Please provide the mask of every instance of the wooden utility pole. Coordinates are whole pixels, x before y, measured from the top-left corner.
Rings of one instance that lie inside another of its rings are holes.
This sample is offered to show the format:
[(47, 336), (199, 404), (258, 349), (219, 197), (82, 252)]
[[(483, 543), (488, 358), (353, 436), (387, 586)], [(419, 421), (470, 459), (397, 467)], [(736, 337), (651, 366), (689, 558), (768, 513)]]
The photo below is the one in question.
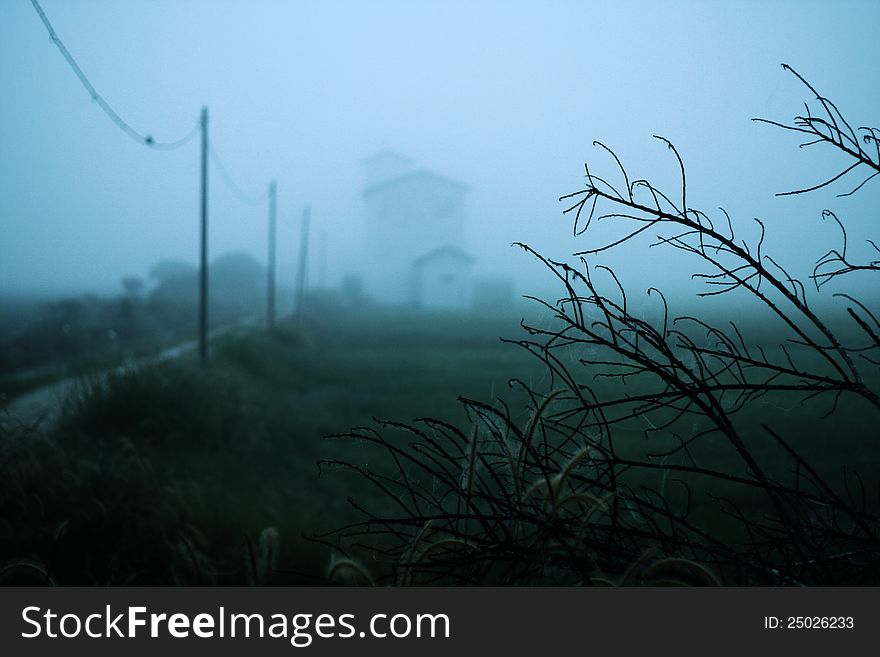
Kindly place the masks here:
[(320, 233), (319, 246), (319, 261), (318, 286), (322, 291), (326, 289), (326, 275), (327, 253), (327, 234), (326, 229), (322, 229)]
[(207, 336), (208, 320), (208, 269), (207, 246), (208, 196), (207, 186), (208, 182), (208, 108), (203, 106), (200, 120), (201, 134), (201, 196), (200, 219), (200, 259), (198, 341), (199, 354), (202, 365), (207, 364), (208, 354)]
[(270, 330), (274, 328), (275, 322), (275, 287), (276, 265), (276, 184), (273, 180), (269, 186), (268, 255), (267, 306), (267, 325)]
[(310, 206), (306, 205), (304, 208), (301, 228), (300, 251), (296, 283), (295, 316), (301, 316), (304, 308), (304, 300), (306, 284), (308, 249), (310, 214)]

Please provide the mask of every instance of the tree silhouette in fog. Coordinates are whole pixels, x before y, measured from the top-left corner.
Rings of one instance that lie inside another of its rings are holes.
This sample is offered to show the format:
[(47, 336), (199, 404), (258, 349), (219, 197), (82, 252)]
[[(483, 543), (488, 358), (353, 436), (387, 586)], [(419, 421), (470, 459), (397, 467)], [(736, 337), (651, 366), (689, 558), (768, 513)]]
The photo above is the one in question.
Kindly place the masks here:
[[(827, 209), (821, 214), (838, 225), (842, 241), (818, 258), (813, 272), (801, 278), (765, 247), (764, 222), (743, 226), (722, 210), (711, 214), (690, 206), (685, 163), (670, 140), (655, 137), (670, 154), (681, 183), (669, 191), (635, 175), (608, 146), (595, 141), (607, 164), (601, 173), (587, 165), (585, 187), (563, 197), (577, 237), (589, 238), (597, 221), (620, 230), (616, 238), (575, 252), (576, 263), (554, 260), (520, 243), (555, 276), (564, 294), (556, 303), (535, 299), (553, 317), (549, 323), (523, 323), (527, 337), (515, 341), (544, 363), (551, 384), (542, 389), (514, 380), (531, 398), (531, 417), (524, 424), (505, 406), (463, 399), (474, 425), (467, 431), (437, 419), (354, 430), (339, 438), (364, 440), (387, 452), (393, 467), (336, 460), (324, 461), (366, 477), (393, 505), (380, 511), (353, 501), (365, 520), (322, 537), (347, 555), (333, 566), (334, 577), (374, 569), (398, 583), (515, 584), (880, 584), (880, 520), (871, 459), (851, 464), (844, 457), (868, 446), (880, 412), (880, 323), (863, 295), (839, 292), (832, 303), (818, 303), (823, 285), (856, 272), (877, 271), (880, 261), (854, 257), (844, 221)], [(651, 287), (638, 302), (601, 258), (646, 233), (696, 266), (692, 278), (702, 284), (699, 297), (727, 297), (738, 312), (723, 320), (714, 315), (676, 315), (661, 290)], [(848, 162), (837, 174), (781, 195), (804, 195), (862, 172), (858, 183), (841, 190), (840, 196), (855, 194), (880, 172), (880, 145), (877, 128), (854, 128), (837, 107), (790, 67), (784, 66), (814, 97), (791, 123), (756, 120), (804, 136), (804, 147), (829, 149)], [(643, 304), (652, 303), (662, 311), (654, 322), (644, 319)], [(379, 556), (378, 563), (357, 565), (362, 549)], [(866, 248), (880, 252), (870, 238)]]

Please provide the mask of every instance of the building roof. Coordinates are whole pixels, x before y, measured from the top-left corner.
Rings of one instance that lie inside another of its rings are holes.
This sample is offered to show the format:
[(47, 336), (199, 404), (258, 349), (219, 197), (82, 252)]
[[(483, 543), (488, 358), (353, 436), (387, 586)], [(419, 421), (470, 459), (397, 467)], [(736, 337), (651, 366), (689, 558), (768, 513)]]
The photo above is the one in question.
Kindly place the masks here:
[(367, 165), (370, 163), (382, 160), (394, 160), (408, 163), (412, 163), (412, 159), (409, 157), (392, 149), (387, 148), (378, 151), (370, 155), (365, 157), (360, 160), (362, 164)]
[(475, 262), (475, 258), (466, 252), (459, 248), (451, 245), (444, 245), (431, 250), (413, 261), (413, 265), (418, 268), (422, 267), (428, 263), (437, 259), (448, 258), (457, 260), (465, 264), (471, 264)]
[(425, 169), (418, 169), (366, 187), (363, 191), (363, 196), (370, 196), (378, 191), (415, 183), (421, 181), (429, 181), (445, 187), (456, 189), (462, 192), (467, 191), (468, 187), (466, 184), (430, 171)]

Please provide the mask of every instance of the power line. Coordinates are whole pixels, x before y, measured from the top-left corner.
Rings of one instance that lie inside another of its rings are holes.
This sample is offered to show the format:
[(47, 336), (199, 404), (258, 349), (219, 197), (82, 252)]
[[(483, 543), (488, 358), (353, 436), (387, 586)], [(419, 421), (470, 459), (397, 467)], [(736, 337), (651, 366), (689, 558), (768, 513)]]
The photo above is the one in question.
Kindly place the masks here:
[(32, 5), (48, 32), (50, 37), (91, 97), (111, 120), (124, 132), (136, 141), (148, 147), (160, 150), (173, 150), (181, 147), (190, 141), (199, 131), (200, 127), (197, 121), (191, 131), (176, 141), (158, 142), (149, 134), (141, 134), (123, 119), (97, 91), (56, 33), (47, 16), (37, 0), (31, 0)]
[(240, 187), (231, 176), (222, 161), (212, 143), (209, 147), (210, 155), (228, 189), (243, 203), (256, 206), (262, 204), (268, 196), (268, 192), (255, 196), (249, 195), (243, 192)]

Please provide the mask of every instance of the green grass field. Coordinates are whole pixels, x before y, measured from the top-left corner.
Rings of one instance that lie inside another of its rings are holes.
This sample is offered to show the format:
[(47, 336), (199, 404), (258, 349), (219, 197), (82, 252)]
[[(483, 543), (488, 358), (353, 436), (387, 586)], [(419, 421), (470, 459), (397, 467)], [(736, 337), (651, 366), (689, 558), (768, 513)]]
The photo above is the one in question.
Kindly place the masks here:
[[(318, 477), (317, 460), (355, 449), (325, 440), (325, 436), (372, 422), (374, 417), (403, 420), (432, 415), (462, 422), (465, 418), (458, 395), (483, 399), (511, 395), (506, 381), (514, 376), (537, 381), (544, 374), (538, 364), (518, 347), (501, 343), (498, 336), (518, 333), (517, 321), (446, 317), (401, 317), (391, 329), (388, 316), (374, 315), (346, 324), (281, 325), (272, 335), (258, 329), (215, 341), (210, 365), (204, 370), (187, 360), (86, 380), (65, 403), (58, 425), (44, 431), (7, 427), (2, 449), (2, 559), (12, 565), (21, 560), (44, 564), (54, 581), (64, 584), (99, 584), (246, 583), (254, 577), (251, 553), (259, 549), (261, 531), (272, 526), (277, 532), (277, 567), (285, 573), (272, 578), (277, 583), (319, 583), (331, 556), (327, 548), (304, 538), (353, 519), (347, 496), (373, 492), (347, 489), (348, 480), (328, 473)], [(43, 577), (43, 573), (23, 563), (13, 568), (17, 577)]]
[[(426, 316), (375, 314), (282, 324), (271, 334), (260, 328), (218, 339), (212, 346), (212, 361), (205, 370), (189, 359), (84, 381), (65, 402), (57, 426), (33, 429), (7, 422), (0, 449), (0, 541), (6, 581), (73, 585), (174, 584), (321, 584), (332, 555), (331, 548), (308, 539), (357, 519), (348, 497), (382, 510), (390, 503), (381, 492), (340, 471), (319, 472), (315, 462), (330, 456), (365, 464), (383, 456), (366, 445), (325, 439), (327, 435), (370, 424), (377, 418), (408, 422), (424, 416), (439, 418), (467, 428), (469, 421), (458, 396), (486, 401), (506, 400), (515, 422), (530, 417), (524, 393), (506, 383), (515, 376), (538, 390), (551, 385), (542, 364), (519, 347), (501, 342), (499, 337), (522, 337), (517, 317)], [(844, 465), (860, 468), (873, 495), (880, 465), (867, 416), (857, 404), (846, 405), (830, 420), (820, 421), (824, 406), (793, 406), (771, 398), (748, 409), (742, 419), (755, 452), (779, 479), (789, 476), (786, 462), (763, 434), (762, 422), (780, 428), (836, 482)], [(738, 533), (716, 503), (703, 498), (694, 502), (693, 518), (719, 535), (734, 539)], [(710, 438), (694, 448), (704, 462), (735, 471), (743, 468), (728, 445)], [(637, 456), (664, 447), (663, 437), (648, 442), (637, 420), (616, 439), (623, 450)], [(761, 512), (761, 494), (715, 485), (716, 495), (731, 497), (744, 508)], [(638, 475), (645, 484), (675, 492), (661, 471)]]

